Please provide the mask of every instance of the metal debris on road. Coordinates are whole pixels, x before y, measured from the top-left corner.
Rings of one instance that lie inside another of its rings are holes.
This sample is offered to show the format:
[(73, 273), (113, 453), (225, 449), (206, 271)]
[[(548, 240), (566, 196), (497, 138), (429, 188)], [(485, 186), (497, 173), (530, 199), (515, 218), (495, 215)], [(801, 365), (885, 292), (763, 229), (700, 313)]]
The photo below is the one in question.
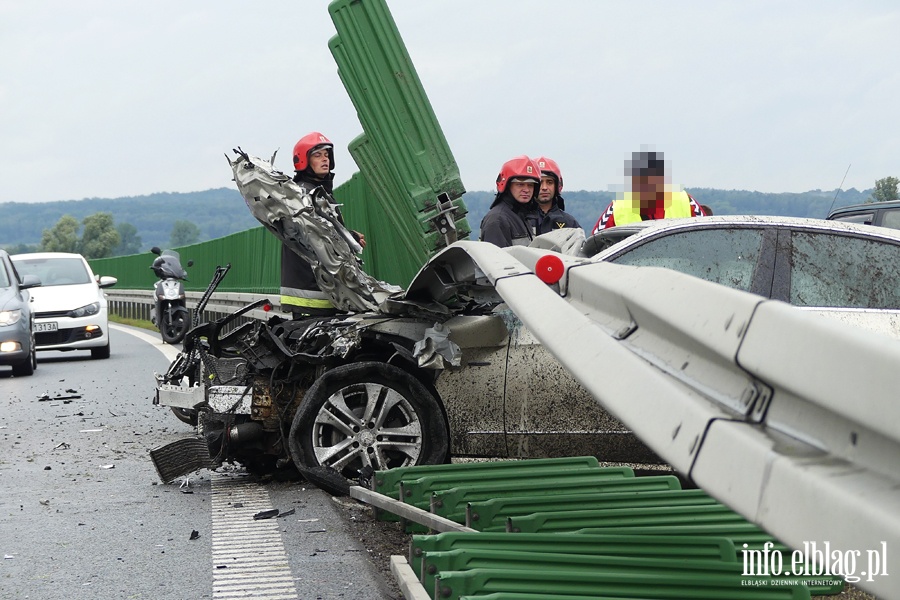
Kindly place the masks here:
[(69, 449), (71, 445), (65, 442), (62, 442), (58, 444), (52, 449), (56, 450), (61, 449)]
[(101, 465), (100, 468), (103, 469), (111, 469), (115, 468), (115, 466), (114, 464), (111, 464), (107, 465)]
[(199, 539), (200, 535), (199, 531), (193, 529), (189, 537), (189, 540), (194, 540)]

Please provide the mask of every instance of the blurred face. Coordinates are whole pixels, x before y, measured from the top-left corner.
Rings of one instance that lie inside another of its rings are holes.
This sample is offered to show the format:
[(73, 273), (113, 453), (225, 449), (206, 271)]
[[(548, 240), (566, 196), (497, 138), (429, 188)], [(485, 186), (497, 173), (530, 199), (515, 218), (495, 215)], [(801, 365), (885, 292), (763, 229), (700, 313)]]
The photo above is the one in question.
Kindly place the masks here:
[(556, 194), (556, 186), (555, 179), (550, 176), (542, 176), (537, 200), (538, 202), (544, 210), (549, 210), (552, 200)]
[(323, 177), (327, 175), (330, 171), (330, 161), (328, 149), (323, 148), (315, 151), (309, 154), (309, 167), (316, 176)]
[(535, 183), (531, 182), (511, 182), (509, 185), (509, 190), (512, 197), (518, 202), (523, 204), (529, 202), (533, 197), (535, 189)]
[(656, 175), (654, 176), (638, 176), (632, 177), (632, 192), (637, 195), (642, 202), (646, 202), (655, 201), (661, 198), (665, 190), (665, 175)]

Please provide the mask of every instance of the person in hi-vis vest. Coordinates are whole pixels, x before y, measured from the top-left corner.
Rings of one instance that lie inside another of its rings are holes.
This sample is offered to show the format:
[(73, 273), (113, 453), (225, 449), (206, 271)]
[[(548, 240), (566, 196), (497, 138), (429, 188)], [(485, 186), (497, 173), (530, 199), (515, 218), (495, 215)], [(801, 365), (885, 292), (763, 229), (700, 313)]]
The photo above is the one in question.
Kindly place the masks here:
[(625, 174), (630, 180), (631, 190), (619, 193), (602, 214), (592, 230), (592, 235), (605, 228), (639, 221), (668, 218), (680, 218), (704, 216), (703, 208), (688, 193), (668, 182), (666, 173), (663, 153), (654, 151), (632, 152), (632, 158), (625, 161)]

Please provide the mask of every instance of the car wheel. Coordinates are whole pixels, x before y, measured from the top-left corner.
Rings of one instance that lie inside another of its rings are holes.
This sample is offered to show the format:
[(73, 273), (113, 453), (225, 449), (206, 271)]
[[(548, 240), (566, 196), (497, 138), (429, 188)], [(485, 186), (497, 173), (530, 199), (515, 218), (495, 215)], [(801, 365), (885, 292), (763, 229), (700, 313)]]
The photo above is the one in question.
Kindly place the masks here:
[(369, 468), (379, 470), (421, 464), (435, 464), (444, 462), (448, 453), (448, 435), (442, 409), (438, 401), (419, 380), (398, 367), (380, 362), (361, 362), (338, 367), (325, 373), (310, 387), (294, 417), (289, 438), (289, 445), (293, 462), (305, 477), (332, 493), (347, 493), (349, 486), (348, 479), (354, 479)]
[(12, 367), (12, 372), (14, 376), (30, 376), (35, 372), (36, 366), (36, 351), (33, 342), (31, 352), (27, 359), (21, 363)]
[(111, 348), (109, 342), (105, 346), (91, 349), (91, 359), (109, 359), (110, 355)]

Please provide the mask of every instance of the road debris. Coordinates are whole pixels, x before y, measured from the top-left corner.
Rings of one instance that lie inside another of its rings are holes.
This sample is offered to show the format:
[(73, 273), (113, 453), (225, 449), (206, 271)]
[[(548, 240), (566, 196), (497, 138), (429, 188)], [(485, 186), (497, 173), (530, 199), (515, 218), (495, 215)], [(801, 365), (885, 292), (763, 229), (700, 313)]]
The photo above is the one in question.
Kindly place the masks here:
[(56, 450), (61, 449), (69, 449), (71, 445), (65, 442), (62, 442), (58, 444), (52, 449)]
[(259, 513), (254, 514), (253, 519), (256, 520), (268, 519), (270, 518), (277, 517), (280, 513), (279, 509), (269, 509), (271, 510), (266, 510), (258, 512)]
[(199, 531), (193, 529), (189, 537), (189, 540), (194, 540), (199, 539), (200, 535)]
[(100, 468), (103, 469), (111, 469), (115, 468), (115, 466), (114, 464), (111, 464), (107, 465), (101, 465)]

